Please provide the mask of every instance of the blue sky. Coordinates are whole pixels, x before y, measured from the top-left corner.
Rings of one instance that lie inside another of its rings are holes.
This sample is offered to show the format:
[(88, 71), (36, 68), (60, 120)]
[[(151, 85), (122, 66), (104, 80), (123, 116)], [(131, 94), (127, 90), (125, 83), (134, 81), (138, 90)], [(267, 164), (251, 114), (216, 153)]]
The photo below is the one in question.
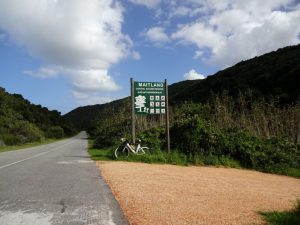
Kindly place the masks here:
[(0, 86), (5, 88), (8, 92), (21, 94), (30, 101), (65, 113), (79, 106), (104, 103), (129, 95), (129, 77), (139, 81), (162, 81), (166, 78), (170, 84), (187, 79), (202, 79), (236, 63), (289, 45), (294, 45), (300, 43), (300, 0), (254, 0), (250, 1), (238, 0), (121, 0), (8, 0), (0, 0)]

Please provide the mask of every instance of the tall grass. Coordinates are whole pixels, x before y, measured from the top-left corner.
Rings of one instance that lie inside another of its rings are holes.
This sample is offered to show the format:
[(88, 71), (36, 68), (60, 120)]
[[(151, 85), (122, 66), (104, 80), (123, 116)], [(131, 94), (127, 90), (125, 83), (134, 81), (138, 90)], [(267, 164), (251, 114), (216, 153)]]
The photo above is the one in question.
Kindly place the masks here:
[(236, 101), (225, 93), (224, 94), (215, 98), (214, 103), (211, 120), (214, 126), (220, 129), (229, 128), (236, 128), (247, 131), (259, 137), (270, 138), (274, 137), (279, 138), (283, 137), (296, 144), (300, 144), (300, 104), (298, 103), (294, 105), (286, 106), (281, 107), (276, 99), (268, 101), (261, 100), (253, 101), (251, 99), (251, 94), (247, 95), (240, 94)]

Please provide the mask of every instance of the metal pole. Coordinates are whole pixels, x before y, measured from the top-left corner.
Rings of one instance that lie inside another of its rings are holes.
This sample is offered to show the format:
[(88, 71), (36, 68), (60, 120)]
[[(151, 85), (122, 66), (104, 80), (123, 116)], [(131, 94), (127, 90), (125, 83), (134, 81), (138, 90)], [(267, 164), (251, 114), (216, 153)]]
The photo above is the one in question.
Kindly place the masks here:
[(165, 86), (166, 102), (166, 118), (165, 116), (166, 120), (166, 131), (167, 147), (168, 153), (170, 153), (170, 140), (169, 125), (169, 106), (168, 104), (169, 100), (168, 93), (168, 88), (167, 79), (165, 79)]
[(132, 125), (132, 142), (135, 143), (135, 118), (134, 103), (134, 82), (133, 78), (130, 78), (131, 86), (131, 109)]

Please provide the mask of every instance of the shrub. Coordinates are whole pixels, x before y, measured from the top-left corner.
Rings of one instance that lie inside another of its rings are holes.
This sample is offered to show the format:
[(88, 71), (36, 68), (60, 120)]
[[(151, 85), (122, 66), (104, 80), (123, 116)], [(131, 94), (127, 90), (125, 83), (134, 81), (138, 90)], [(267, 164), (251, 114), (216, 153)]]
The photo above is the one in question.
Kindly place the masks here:
[(2, 147), (6, 146), (4, 141), (3, 140), (2, 141), (0, 136), (0, 138), (0, 147)]
[(236, 129), (227, 129), (217, 130), (212, 127), (209, 122), (199, 118), (192, 118), (176, 124), (171, 128), (172, 142), (172, 147), (177, 149), (189, 157), (189, 161), (198, 164), (233, 166), (234, 167), (239, 167), (239, 163), (242, 167), (251, 168), (267, 172), (273, 172), (285, 174), (288, 168), (300, 168), (300, 155), (296, 145), (283, 138), (275, 138), (269, 139), (259, 138), (246, 132)]
[(57, 138), (55, 139), (63, 138), (64, 136), (64, 131), (62, 127), (58, 126), (52, 126), (54, 127), (50, 127), (47, 133), (47, 137), (50, 138)]
[(171, 144), (173, 148), (177, 148), (186, 155), (191, 155), (193, 159), (196, 154), (207, 155), (215, 153), (215, 148), (216, 134), (215, 130), (211, 127), (210, 123), (202, 119), (198, 118), (192, 118), (176, 124), (172, 127), (170, 131), (172, 139), (171, 138), (172, 143)]
[(98, 134), (95, 139), (93, 147), (96, 148), (104, 148), (109, 147), (114, 145), (116, 141), (113, 137), (114, 136), (110, 136), (105, 134), (100, 133), (102, 134)]
[(27, 121), (17, 121), (11, 129), (10, 132), (11, 135), (15, 136), (15, 138), (11, 138), (10, 142), (11, 141), (16, 142), (13, 144), (21, 144), (29, 142), (40, 141), (43, 136), (43, 133), (38, 127), (31, 123)]
[(152, 128), (143, 132), (139, 135), (138, 136), (142, 141), (142, 145), (144, 145), (148, 147), (153, 151), (153, 150), (157, 150), (164, 149), (166, 144), (165, 139), (165, 129), (161, 128), (162, 127), (158, 127), (156, 128)]
[(3, 141), (5, 144), (6, 145), (15, 145), (19, 144), (19, 139), (14, 135), (8, 134), (4, 134), (6, 135), (2, 135), (2, 137), (1, 137)]
[(166, 159), (168, 163), (176, 165), (186, 165), (188, 164), (187, 160), (187, 156), (184, 154), (177, 151), (171, 151), (170, 153), (166, 155), (167, 159)]
[(123, 133), (118, 131), (116, 128), (111, 128), (113, 129), (102, 130), (102, 132), (99, 132), (95, 137), (95, 139), (93, 147), (96, 148), (105, 148), (115, 146), (121, 144), (120, 138), (125, 138), (129, 139), (127, 135), (123, 134)]

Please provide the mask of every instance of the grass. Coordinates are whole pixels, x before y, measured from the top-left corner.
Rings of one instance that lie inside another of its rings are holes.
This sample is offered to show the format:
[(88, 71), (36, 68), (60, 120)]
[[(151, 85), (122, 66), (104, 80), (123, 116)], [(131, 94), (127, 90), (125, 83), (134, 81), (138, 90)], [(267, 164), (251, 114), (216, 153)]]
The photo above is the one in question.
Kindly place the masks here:
[[(115, 148), (103, 149), (96, 149), (92, 147), (95, 140), (89, 139), (89, 147), (88, 151), (90, 155), (93, 160), (102, 160), (106, 161), (109, 160), (113, 160), (133, 162), (153, 163), (164, 164), (182, 165), (186, 166), (188, 165), (205, 166), (214, 166), (219, 167), (217, 166), (232, 168), (243, 168), (239, 162), (229, 157), (223, 156), (218, 156), (210, 155), (206, 156), (198, 155), (190, 158), (183, 154), (175, 150), (168, 154), (167, 152), (159, 150), (153, 150), (146, 154), (142, 155), (138, 155), (130, 154), (128, 158), (121, 158), (115, 159), (114, 152)], [(300, 178), (300, 168), (290, 168), (285, 171), (279, 174), (293, 177)]]
[(276, 211), (272, 212), (260, 212), (260, 213), (267, 222), (270, 225), (300, 225), (300, 200), (298, 200), (297, 204), (295, 209), (291, 211), (277, 212)]
[(94, 140), (90, 139), (88, 139), (88, 153), (90, 154), (91, 158), (92, 159), (96, 161), (99, 160), (105, 161), (109, 160), (113, 160), (114, 159), (113, 154), (113, 150), (111, 149), (99, 149), (93, 148)]
[(180, 165), (184, 166), (188, 165), (186, 156), (176, 151), (172, 151), (172, 152), (168, 154), (167, 152), (157, 150), (149, 153), (147, 153), (143, 155), (136, 155), (132, 154), (128, 159), (124, 159), (127, 161), (133, 162), (137, 162), (152, 163), (167, 164)]
[(89, 146), (88, 151), (90, 155), (93, 160), (105, 160), (103, 161), (112, 160), (126, 161), (133, 162), (155, 163), (166, 163), (178, 165), (187, 165), (187, 163), (186, 156), (177, 152), (173, 152), (169, 154), (165, 152), (159, 151), (152, 151), (152, 152), (141, 155), (136, 155), (132, 154), (127, 158), (123, 158), (115, 159), (114, 152), (115, 148), (105, 149), (95, 149), (93, 146), (94, 140), (90, 139), (89, 140)]
[(16, 145), (0, 147), (0, 152), (2, 152), (18, 150), (26, 148), (34, 147), (47, 144), (53, 143), (64, 139), (46, 139), (44, 140), (39, 142), (35, 142), (27, 143), (20, 145)]
[(194, 157), (193, 161), (186, 156), (186, 155), (177, 151), (171, 151), (171, 154), (164, 151), (158, 150), (153, 150), (148, 153), (141, 155), (130, 154), (129, 158), (120, 158), (116, 159), (114, 155), (114, 148), (106, 149), (97, 149), (93, 147), (94, 141), (95, 140), (89, 139), (89, 146), (88, 151), (90, 155), (93, 160), (102, 160), (106, 161), (109, 160), (113, 160), (133, 162), (155, 163), (162, 164), (169, 164), (186, 166), (190, 164), (195, 165), (207, 165), (222, 166), (226, 167), (241, 168), (238, 162), (234, 160), (227, 157), (221, 156), (223, 157), (210, 156), (204, 157), (200, 156)]
[(287, 173), (283, 175), (285, 175), (294, 177), (299, 178), (300, 178), (300, 168), (290, 168), (285, 172)]

